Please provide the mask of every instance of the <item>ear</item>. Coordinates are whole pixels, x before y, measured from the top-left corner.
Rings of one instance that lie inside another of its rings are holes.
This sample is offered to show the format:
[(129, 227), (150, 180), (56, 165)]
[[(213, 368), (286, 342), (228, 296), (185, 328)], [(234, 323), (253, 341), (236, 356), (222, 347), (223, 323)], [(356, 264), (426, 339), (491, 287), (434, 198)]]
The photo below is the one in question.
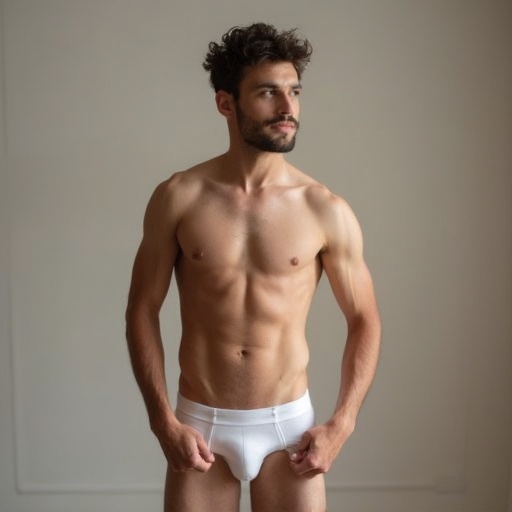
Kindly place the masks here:
[(235, 114), (235, 102), (232, 94), (222, 90), (220, 90), (216, 93), (215, 98), (217, 108), (220, 114), (229, 119)]

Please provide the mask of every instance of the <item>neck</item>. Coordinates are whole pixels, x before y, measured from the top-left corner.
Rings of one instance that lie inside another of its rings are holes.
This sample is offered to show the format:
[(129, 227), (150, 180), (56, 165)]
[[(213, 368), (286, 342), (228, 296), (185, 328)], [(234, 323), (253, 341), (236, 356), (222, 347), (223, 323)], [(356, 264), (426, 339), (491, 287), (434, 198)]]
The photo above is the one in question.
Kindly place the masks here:
[(226, 173), (232, 182), (247, 192), (256, 189), (262, 188), (270, 184), (282, 180), (288, 168), (288, 165), (282, 153), (266, 152), (260, 151), (247, 145), (239, 146), (232, 145), (227, 152), (223, 155)]

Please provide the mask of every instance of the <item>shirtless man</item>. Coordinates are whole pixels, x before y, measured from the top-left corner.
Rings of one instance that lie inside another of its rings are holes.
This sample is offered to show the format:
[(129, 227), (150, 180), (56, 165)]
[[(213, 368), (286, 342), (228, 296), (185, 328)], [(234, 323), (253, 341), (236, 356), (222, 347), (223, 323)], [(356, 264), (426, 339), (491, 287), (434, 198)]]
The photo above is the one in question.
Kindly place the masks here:
[[(355, 427), (356, 417), (375, 373), (379, 350), (380, 324), (370, 274), (364, 261), (361, 230), (348, 204), (289, 163), (282, 156), (293, 148), (298, 127), (300, 78), (312, 52), (308, 41), (299, 39), (294, 31), (278, 32), (270, 25), (259, 24), (229, 30), (218, 44), (211, 42), (204, 66), (209, 71), (218, 110), (226, 119), (231, 143), (226, 153), (175, 175), (157, 187), (146, 209), (143, 238), (135, 260), (127, 311), (127, 337), (134, 372), (147, 408), (151, 426), (168, 461), (164, 512), (233, 512), (239, 510), (240, 479), (249, 480), (253, 512), (318, 512), (326, 510), (324, 476)], [(330, 420), (315, 427), (307, 380), (308, 349), (305, 333), (306, 318), (316, 286), (324, 270), (348, 325), (339, 396)], [(182, 335), (179, 353), (179, 394), (174, 410), (168, 398), (164, 370), (164, 354), (159, 325), (159, 313), (175, 269), (181, 307)]]

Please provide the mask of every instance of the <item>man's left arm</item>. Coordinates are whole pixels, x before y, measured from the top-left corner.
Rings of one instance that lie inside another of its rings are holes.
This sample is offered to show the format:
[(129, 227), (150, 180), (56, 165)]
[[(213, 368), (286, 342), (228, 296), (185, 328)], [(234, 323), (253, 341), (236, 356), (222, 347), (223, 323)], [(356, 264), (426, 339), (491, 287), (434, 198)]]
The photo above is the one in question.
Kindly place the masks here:
[(326, 423), (314, 427), (304, 434), (300, 445), (292, 457), (292, 466), (295, 472), (308, 477), (327, 472), (355, 427), (358, 413), (369, 390), (375, 374), (379, 355), (381, 325), (371, 276), (363, 257), (363, 238), (358, 222), (349, 206), (341, 199), (335, 196), (331, 196), (328, 207), (324, 213), (324, 221), (326, 236), (325, 246), (320, 256), (322, 264), (328, 278), (335, 297), (347, 321), (347, 338), (342, 360), (340, 390), (334, 413)]

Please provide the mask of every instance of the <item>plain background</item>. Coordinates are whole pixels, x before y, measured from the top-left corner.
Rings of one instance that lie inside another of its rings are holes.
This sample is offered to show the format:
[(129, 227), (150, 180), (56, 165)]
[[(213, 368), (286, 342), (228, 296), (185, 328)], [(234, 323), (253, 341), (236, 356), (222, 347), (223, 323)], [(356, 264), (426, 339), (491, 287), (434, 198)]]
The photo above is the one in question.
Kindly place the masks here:
[[(363, 226), (367, 259), (374, 277), (384, 325), (383, 352), (377, 379), (360, 417), (358, 428), (328, 476), (329, 511), (428, 512), (511, 512), (512, 409), (512, 2), (495, 0), (299, 0), (295, 1), (177, 0), (6, 0), (2, 1), (0, 235), (0, 512), (122, 512), (160, 510), (164, 462), (148, 427), (144, 407), (130, 370), (124, 339), (124, 312), (132, 262), (140, 238), (143, 210), (154, 187), (168, 175), (226, 150), (227, 133), (201, 65), (209, 41), (216, 40), (231, 26), (263, 20), (282, 28), (297, 27), (314, 45), (313, 61), (304, 76), (301, 131), (291, 161), (349, 201)], [(320, 422), (328, 417), (336, 400), (345, 326), (323, 279), (315, 299), (308, 328), (311, 350), (311, 391)], [(176, 392), (176, 347), (181, 333), (174, 287), (163, 312), (171, 398)]]

